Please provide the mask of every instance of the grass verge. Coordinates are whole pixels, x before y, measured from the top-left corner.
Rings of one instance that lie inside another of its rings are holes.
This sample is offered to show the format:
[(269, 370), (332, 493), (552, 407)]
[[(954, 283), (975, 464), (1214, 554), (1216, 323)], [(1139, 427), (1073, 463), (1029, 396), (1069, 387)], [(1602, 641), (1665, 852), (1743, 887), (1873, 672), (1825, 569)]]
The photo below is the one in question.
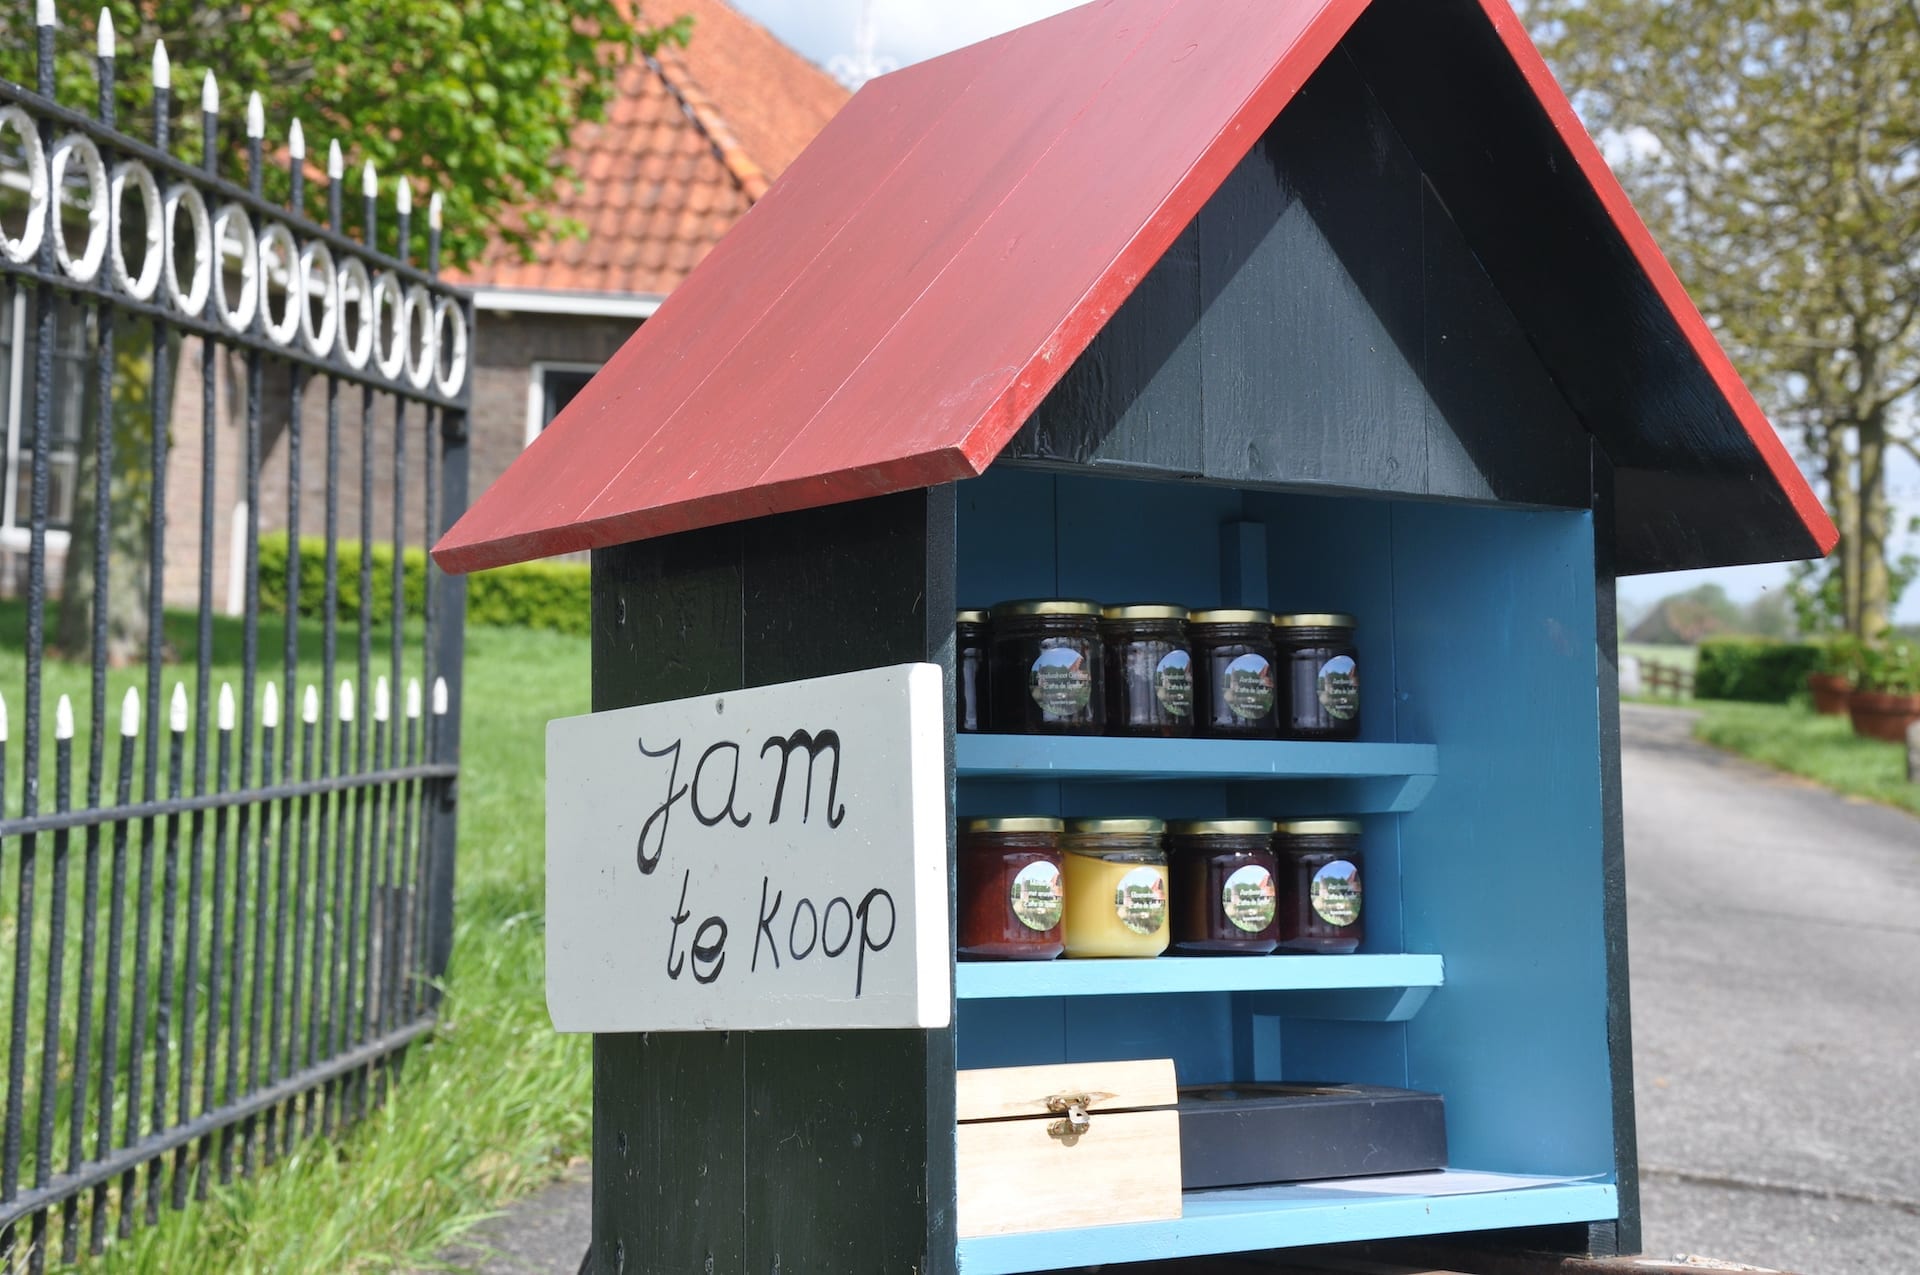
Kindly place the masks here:
[(1842, 793), (1880, 802), (1920, 814), (1920, 785), (1906, 781), (1903, 746), (1856, 737), (1844, 716), (1821, 716), (1798, 704), (1776, 705), (1697, 700), (1694, 705), (1702, 713), (1694, 731), (1699, 739), (1781, 770), (1809, 778)]

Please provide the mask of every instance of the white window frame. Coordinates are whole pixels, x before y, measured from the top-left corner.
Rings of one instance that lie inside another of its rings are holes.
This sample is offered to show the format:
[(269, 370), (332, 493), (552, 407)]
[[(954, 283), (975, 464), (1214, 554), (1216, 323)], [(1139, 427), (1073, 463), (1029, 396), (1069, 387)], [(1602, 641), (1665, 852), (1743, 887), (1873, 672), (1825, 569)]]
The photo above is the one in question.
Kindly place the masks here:
[[(16, 473), (20, 461), (24, 411), (24, 394), (27, 321), (27, 298), (25, 289), (16, 289), (13, 299), (12, 330), (14, 335), (9, 350), (11, 375), (5, 405), (5, 444), (4, 465), (0, 469), (0, 481)], [(6, 481), (4, 492), (0, 492), (0, 548), (18, 553), (30, 551), (31, 527), (17, 521), (17, 483)], [(49, 527), (45, 534), (48, 549), (64, 553), (71, 545), (71, 531)]]
[(549, 372), (596, 374), (606, 364), (598, 363), (557, 360), (535, 360), (530, 364), (527, 393), (527, 402), (523, 446), (530, 446), (543, 430), (546, 395), (546, 377)]

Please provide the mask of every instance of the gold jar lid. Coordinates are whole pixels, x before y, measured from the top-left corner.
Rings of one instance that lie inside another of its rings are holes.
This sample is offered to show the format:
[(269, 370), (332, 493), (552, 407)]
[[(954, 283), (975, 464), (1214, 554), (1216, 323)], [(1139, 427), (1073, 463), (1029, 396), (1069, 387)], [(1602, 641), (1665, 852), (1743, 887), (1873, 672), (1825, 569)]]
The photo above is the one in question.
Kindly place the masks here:
[(991, 617), (991, 611), (984, 609), (959, 610), (956, 615), (956, 623), (965, 624), (984, 624), (989, 622)]
[(1038, 833), (1060, 833), (1064, 827), (1062, 819), (1050, 817), (1023, 816), (1019, 817), (986, 817), (970, 818), (964, 822), (963, 829), (967, 832)]
[(1067, 832), (1078, 835), (1163, 835), (1166, 826), (1164, 821), (1156, 818), (1136, 817), (1112, 817), (1076, 819), (1068, 822)]
[(1325, 628), (1352, 629), (1358, 626), (1354, 616), (1338, 613), (1302, 613), (1275, 615), (1273, 622), (1276, 628)]
[(1279, 822), (1276, 826), (1277, 832), (1283, 835), (1300, 836), (1357, 836), (1362, 831), (1359, 821), (1335, 819), (1306, 819)]
[(1220, 624), (1253, 624), (1268, 625), (1274, 622), (1273, 613), (1262, 609), (1211, 609), (1195, 611), (1190, 614), (1190, 621), (1197, 625)]
[(1259, 818), (1229, 818), (1225, 819), (1171, 821), (1167, 826), (1170, 836), (1271, 836), (1275, 829), (1275, 821)]
[(1027, 599), (1004, 602), (992, 607), (992, 613), (1002, 617), (1044, 615), (1077, 616), (1097, 616), (1101, 613), (1099, 603), (1082, 599)]
[(1187, 608), (1169, 604), (1108, 605), (1102, 609), (1102, 617), (1107, 620), (1187, 620), (1189, 613)]

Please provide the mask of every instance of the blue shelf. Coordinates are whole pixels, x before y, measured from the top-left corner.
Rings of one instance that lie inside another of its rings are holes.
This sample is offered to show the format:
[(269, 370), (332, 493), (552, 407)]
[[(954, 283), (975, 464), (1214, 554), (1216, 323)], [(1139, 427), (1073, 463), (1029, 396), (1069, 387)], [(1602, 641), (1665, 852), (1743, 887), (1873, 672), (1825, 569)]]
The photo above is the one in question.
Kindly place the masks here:
[(961, 734), (955, 740), (957, 776), (964, 782), (1094, 784), (1305, 783), (1321, 790), (1319, 806), (1347, 813), (1402, 812), (1416, 808), (1431, 789), (1438, 772), (1438, 748), (1432, 744), (1172, 739), (1023, 735)]
[[(1185, 1194), (1183, 1216), (1176, 1220), (962, 1239), (958, 1256), (962, 1275), (1014, 1275), (1095, 1265), (1467, 1231), (1609, 1220), (1618, 1216), (1617, 1188), (1606, 1182), (1463, 1173), (1453, 1170), (1394, 1178), (1192, 1192)], [(1450, 1193), (1467, 1184), (1482, 1188), (1468, 1193)]]
[(1258, 1011), (1297, 1017), (1362, 1021), (1403, 1021), (1413, 1015), (1445, 978), (1441, 956), (1428, 954), (1359, 954), (1339, 956), (1283, 956), (1224, 958), (1165, 957), (1148, 960), (1058, 960), (1047, 962), (961, 962), (955, 969), (957, 999), (964, 1001), (1051, 997), (1232, 992), (1273, 994), (1254, 1007)]

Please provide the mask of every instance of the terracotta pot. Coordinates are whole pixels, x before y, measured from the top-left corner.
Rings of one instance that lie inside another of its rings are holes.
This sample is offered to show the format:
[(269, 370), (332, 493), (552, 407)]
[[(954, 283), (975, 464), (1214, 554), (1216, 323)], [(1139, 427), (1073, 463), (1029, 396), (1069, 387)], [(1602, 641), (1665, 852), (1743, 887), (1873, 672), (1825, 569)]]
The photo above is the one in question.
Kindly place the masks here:
[(1809, 673), (1806, 680), (1815, 712), (1824, 715), (1847, 715), (1849, 697), (1853, 690), (1852, 680), (1844, 674)]
[(1848, 709), (1854, 733), (1861, 736), (1899, 743), (1905, 743), (1909, 726), (1920, 719), (1920, 694), (1896, 694), (1855, 690), (1848, 699)]

